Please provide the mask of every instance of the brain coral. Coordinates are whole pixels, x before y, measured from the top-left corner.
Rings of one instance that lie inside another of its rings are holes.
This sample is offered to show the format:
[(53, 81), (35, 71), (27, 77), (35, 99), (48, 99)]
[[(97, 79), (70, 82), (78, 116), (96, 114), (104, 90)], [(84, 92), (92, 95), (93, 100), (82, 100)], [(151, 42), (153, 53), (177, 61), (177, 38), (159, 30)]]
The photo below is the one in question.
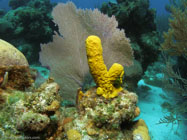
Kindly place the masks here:
[(12, 45), (5, 41), (0, 39), (0, 66), (28, 66), (28, 62), (24, 55), (17, 49)]
[(15, 89), (24, 90), (28, 87), (33, 83), (33, 80), (30, 73), (29, 66), (28, 62), (24, 55), (17, 49), (12, 45), (5, 41), (0, 39), (0, 79), (2, 79), (0, 82), (0, 88), (5, 88), (10, 87)]

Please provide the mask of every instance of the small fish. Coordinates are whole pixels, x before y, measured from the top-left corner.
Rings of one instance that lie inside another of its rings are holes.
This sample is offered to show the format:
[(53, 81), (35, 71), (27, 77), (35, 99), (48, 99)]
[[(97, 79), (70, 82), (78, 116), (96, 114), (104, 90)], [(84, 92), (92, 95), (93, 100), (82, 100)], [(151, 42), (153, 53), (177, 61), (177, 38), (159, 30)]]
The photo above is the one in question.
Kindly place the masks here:
[(2, 83), (0, 86), (0, 87), (4, 88), (8, 81), (8, 72), (5, 72)]

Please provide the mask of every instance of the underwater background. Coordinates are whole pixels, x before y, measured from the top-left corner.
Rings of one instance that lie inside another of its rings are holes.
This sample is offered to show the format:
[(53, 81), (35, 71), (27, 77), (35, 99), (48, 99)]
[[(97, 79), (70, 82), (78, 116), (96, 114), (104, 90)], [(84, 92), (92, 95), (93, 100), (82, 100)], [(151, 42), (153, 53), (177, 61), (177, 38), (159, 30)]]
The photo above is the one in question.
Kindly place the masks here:
[(70, 1), (66, 0), (0, 0), (0, 140), (6, 140), (13, 139), (18, 140), (25, 139), (58, 140), (187, 140), (186, 136), (187, 132), (187, 70), (187, 0), (74, 0)]

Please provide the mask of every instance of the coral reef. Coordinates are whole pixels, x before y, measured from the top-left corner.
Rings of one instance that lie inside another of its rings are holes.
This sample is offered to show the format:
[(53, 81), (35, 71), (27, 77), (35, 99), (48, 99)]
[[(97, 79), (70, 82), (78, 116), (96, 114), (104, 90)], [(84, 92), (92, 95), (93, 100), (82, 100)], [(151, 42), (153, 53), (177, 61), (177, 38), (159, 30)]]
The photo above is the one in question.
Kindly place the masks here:
[(113, 128), (114, 127), (119, 128), (121, 123), (125, 121), (132, 121), (138, 113), (137, 114), (136, 106), (137, 100), (137, 96), (135, 93), (129, 92), (125, 90), (122, 90), (119, 94), (117, 98), (113, 98), (112, 100), (105, 99), (102, 97), (98, 97), (96, 92), (96, 88), (92, 88), (86, 92), (83, 96), (83, 97), (79, 102), (78, 109), (79, 107), (80, 114), (87, 114), (88, 118), (92, 120), (97, 127), (104, 127), (108, 128), (109, 127)]
[(0, 66), (28, 66), (28, 63), (24, 55), (12, 45), (5, 41), (1, 39), (0, 40), (0, 57), (1, 61), (0, 62)]
[(9, 6), (13, 9), (15, 9), (21, 6), (26, 6), (27, 4), (30, 0), (10, 0), (9, 2)]
[(65, 4), (58, 4), (53, 10), (52, 14), (55, 22), (59, 27), (59, 31), (63, 36), (57, 34), (53, 36), (53, 42), (46, 44), (41, 45), (40, 60), (42, 65), (50, 67), (51, 75), (60, 86), (63, 98), (74, 102), (76, 97), (76, 92), (79, 87), (85, 89), (84, 87), (86, 79), (90, 76), (89, 71), (88, 64), (87, 66), (86, 50), (83, 39), (84, 40), (90, 35), (94, 34), (100, 37), (102, 41), (103, 49), (103, 57), (106, 67), (109, 68), (115, 63), (118, 63), (124, 66), (130, 66), (133, 61), (133, 52), (130, 46), (129, 40), (125, 36), (124, 31), (117, 29), (117, 23), (114, 17), (109, 18), (108, 16), (103, 14), (96, 9), (92, 11), (90, 10), (76, 9), (73, 3), (69, 3)]
[(156, 25), (154, 22), (155, 14), (155, 10), (153, 9), (149, 9), (149, 0), (143, 0), (139, 1), (135, 0), (117, 0), (117, 3), (107, 2), (109, 3), (104, 3), (101, 8), (101, 10), (104, 14), (105, 13), (110, 16), (115, 15), (117, 20), (119, 23), (119, 28), (124, 28), (128, 36), (141, 36), (141, 34), (145, 33), (150, 32), (156, 29)]
[[(103, 60), (102, 53), (101, 40), (96, 36), (89, 36), (86, 41), (88, 59), (88, 63), (90, 66), (91, 73), (96, 81), (97, 87), (93, 87), (83, 93), (80, 88), (77, 92), (77, 96), (76, 107), (69, 106), (61, 106), (61, 98), (59, 94), (59, 86), (51, 77), (37, 88), (33, 85), (26, 90), (21, 90), (16, 88), (6, 86), (0, 89), (1, 106), (0, 107), (0, 139), (6, 139), (10, 137), (14, 139), (25, 139), (28, 137), (49, 140), (55, 140), (59, 139), (70, 140), (89, 140), (96, 139), (101, 140), (105, 139), (128, 140), (133, 140), (133, 137), (140, 138), (143, 140), (149, 140), (149, 135), (148, 130), (145, 124), (140, 126), (138, 122), (132, 121), (140, 114), (140, 110), (137, 106), (138, 98), (136, 94), (123, 89), (121, 86), (123, 73), (124, 73), (122, 65), (114, 63), (108, 71), (107, 70)], [(109, 81), (116, 93), (115, 96), (109, 94), (107, 90), (103, 90), (103, 96), (98, 95), (98, 88), (103, 88), (104, 80)], [(12, 81), (6, 73), (5, 73), (3, 78), (8, 80), (7, 84)], [(102, 70), (106, 73), (106, 77), (102, 80)], [(20, 61), (27, 62), (24, 56)], [(7, 43), (2, 41), (9, 47), (14, 47)], [(16, 71), (12, 71), (12, 75), (17, 72)], [(97, 70), (99, 75), (95, 75)], [(12, 69), (17, 68), (14, 65)], [(17, 49), (19, 55), (19, 53), (23, 56)], [(10, 58), (10, 64), (12, 64)], [(36, 73), (33, 70), (32, 73)]]
[[(74, 133), (74, 138), (76, 139), (82, 138), (82, 140), (88, 140), (96, 139), (101, 140), (105, 139), (128, 140), (134, 140), (133, 137), (135, 138), (137, 135), (141, 135), (142, 140), (148, 140), (149, 136), (148, 129), (144, 121), (140, 120), (136, 122), (132, 120), (140, 114), (140, 109), (136, 105), (137, 101), (137, 95), (132, 92), (128, 92), (127, 90), (123, 90), (119, 93), (118, 97), (111, 99), (106, 99), (101, 96), (97, 95), (97, 90), (95, 86), (83, 94), (82, 98), (78, 101), (77, 108), (67, 108), (63, 107), (61, 112), (64, 112), (63, 117), (63, 130), (64, 140), (69, 139), (69, 136), (67, 136), (70, 132)], [(143, 127), (145, 131), (139, 128)]]
[[(13, 46), (4, 40), (0, 40), (0, 100), (1, 104), (0, 105), (0, 139), (7, 139), (11, 138), (16, 140), (21, 139), (26, 139), (25, 136), (32, 137), (35, 135), (42, 139), (46, 139), (46, 138), (51, 136), (55, 131), (57, 127), (59, 116), (60, 116), (58, 112), (60, 107), (60, 97), (58, 93), (59, 87), (54, 81), (54, 80), (50, 78), (45, 82), (37, 88), (34, 83), (35, 72), (29, 68), (28, 62), (24, 55), (17, 49)], [(40, 132), (44, 131), (47, 133), (41, 134)]]
[(0, 17), (4, 15), (5, 13), (6, 12), (2, 9), (0, 9)]
[(77, 130), (71, 129), (69, 130), (68, 130), (67, 134), (68, 140), (81, 140), (82, 138), (80, 134)]
[(186, 74), (187, 69), (186, 64), (187, 66), (187, 44), (186, 40), (187, 32), (187, 1), (183, 0), (171, 0), (168, 9), (170, 13), (171, 11), (171, 17), (169, 20), (169, 27), (168, 32), (164, 32), (164, 41), (160, 49), (164, 52), (165, 56), (165, 64), (166, 66), (163, 71), (164, 72), (163, 87), (166, 91), (169, 91), (169, 93), (173, 93), (176, 96), (175, 99), (176, 102), (175, 105), (172, 105), (173, 110), (176, 110), (171, 114), (180, 115), (178, 114), (183, 115), (186, 117), (186, 108), (187, 86), (187, 72)]
[(44, 115), (37, 113), (35, 113), (31, 111), (27, 111), (29, 112), (24, 112), (22, 116), (21, 114), (21, 118), (19, 118), (19, 119), (16, 126), (18, 130), (27, 131), (37, 131), (35, 132), (41, 131), (50, 123), (50, 119), (46, 116), (48, 115)]
[(3, 40), (0, 40), (0, 78), (1, 78), (0, 83), (0, 87), (3, 88), (8, 87), (23, 90), (28, 87), (33, 83), (30, 73), (28, 62), (23, 54), (17, 49), (13, 46), (7, 42)]
[(0, 34), (1, 38), (11, 43), (24, 53), (30, 63), (36, 62), (38, 59), (38, 53), (40, 50), (40, 43), (45, 43), (51, 40), (52, 40), (53, 31), (56, 29), (55, 25), (52, 21), (52, 17), (51, 17), (50, 13), (52, 10), (53, 5), (50, 2), (50, 0), (10, 0), (9, 2), (10, 8), (11, 6), (13, 10), (9, 10), (5, 15), (1, 17), (0, 22)]
[[(12, 32), (11, 29), (12, 31), (13, 27), (12, 24), (3, 18), (0, 18), (0, 34), (2, 34), (6, 35), (3, 33)], [(2, 36), (2, 38), (3, 38), (3, 37)]]
[[(140, 113), (140, 110), (137, 106), (138, 98), (136, 94), (123, 89), (119, 86), (122, 82), (121, 76), (123, 75), (123, 68), (118, 74), (118, 66), (116, 70), (115, 63), (109, 71), (105, 69), (108, 74), (108, 80), (119, 88), (118, 96), (111, 98), (106, 98), (97, 94), (97, 87), (92, 87), (84, 93), (79, 89), (77, 92), (77, 101), (76, 107), (61, 106), (61, 98), (59, 94), (59, 86), (51, 77), (37, 88), (31, 85), (27, 91), (23, 90), (23, 91), (13, 89), (8, 87), (0, 89), (1, 96), (3, 100), (0, 109), (0, 139), (6, 139), (10, 137), (14, 139), (26, 139), (27, 137), (48, 140), (55, 140), (59, 139), (70, 140), (91, 140), (96, 139), (101, 140), (105, 139), (128, 140), (133, 140), (133, 137), (140, 137), (144, 140), (149, 140), (149, 134), (146, 126), (133, 121)], [(94, 53), (100, 53), (100, 58), (102, 58), (102, 53), (96, 49)], [(93, 37), (99, 39), (100, 49), (101, 52), (101, 43), (99, 37)], [(87, 60), (93, 60), (94, 55)], [(100, 75), (99, 74), (98, 79), (104, 75)], [(89, 45), (87, 43), (87, 47), (91, 47)], [(103, 62), (102, 65), (106, 67)], [(96, 70), (98, 65), (95, 66)], [(115, 83), (116, 79), (118, 84)], [(99, 44), (93, 44), (97, 46)]]
[[(63, 85), (58, 85), (51, 77), (40, 85), (35, 85), (32, 79), (36, 79), (37, 75), (36, 71), (30, 69), (27, 61), (23, 55), (11, 45), (4, 41), (0, 41), (0, 51), (2, 63), (0, 79), (0, 102), (0, 138), (5, 140), (9, 138), (17, 140), (24, 139), (61, 140), (102, 140), (106, 139), (125, 140), (131, 140), (136, 139), (149, 140), (149, 133), (146, 125), (142, 120), (134, 121), (134, 119), (140, 114), (140, 110), (137, 106), (138, 98), (134, 92), (129, 92), (121, 87), (124, 73), (123, 66), (128, 66), (132, 64), (133, 60), (132, 51), (128, 40), (125, 36), (124, 31), (117, 29), (117, 23), (114, 17), (110, 18), (102, 14), (97, 10), (91, 11), (77, 10), (71, 2), (66, 4), (59, 4), (53, 12), (54, 17), (59, 26), (60, 32), (64, 33), (62, 38), (58, 33), (54, 37), (54, 42), (42, 46), (41, 58), (44, 64), (48, 61), (55, 77), (57, 82), (61, 77)], [(86, 76), (90, 76), (91, 73), (96, 83), (96, 87), (91, 87), (85, 92), (81, 91), (82, 82)], [(59, 93), (60, 87), (63, 93), (65, 89), (69, 89), (67, 98), (71, 100), (75, 100), (75, 95), (74, 91), (77, 87), (81, 87), (77, 90), (76, 107), (63, 100)], [(73, 28), (66, 28), (67, 24), (64, 25), (58, 15), (59, 13), (63, 15), (62, 18), (66, 18), (71, 22), (67, 25)], [(57, 65), (59, 59), (64, 53), (66, 57)], [(18, 34), (23, 31), (22, 28), (16, 28)], [(83, 44), (87, 36), (86, 47), (82, 48)], [(58, 56), (57, 53), (62, 50), (63, 53)], [(6, 52), (7, 58), (3, 55), (4, 49)], [(94, 33), (100, 37), (89, 35)], [(75, 57), (76, 60), (69, 61)], [(101, 39), (102, 41), (103, 49), (101, 46)], [(3, 47), (7, 46), (6, 51)], [(74, 35), (74, 31), (78, 33)], [(64, 46), (59, 49), (62, 44)], [(73, 92), (69, 92), (72, 88)], [(31, 1), (29, 4), (33, 5)], [(15, 11), (20, 9), (18, 7)], [(69, 15), (74, 18), (71, 19)], [(86, 58), (86, 51), (88, 60)], [(83, 56), (80, 52), (83, 52)], [(88, 72), (89, 68), (91, 72)]]
[(34, 110), (35, 112), (46, 113), (46, 112), (58, 110), (60, 106), (59, 104), (59, 100), (60, 98), (58, 94), (59, 88), (58, 84), (54, 83), (52, 79), (48, 79), (49, 82), (47, 83), (43, 83), (38, 89), (37, 88), (33, 94), (28, 97), (25, 101), (25, 106), (29, 108), (30, 109)]
[[(1, 106), (0, 117), (0, 122), (2, 122), (0, 126), (0, 128), (2, 132), (0, 136), (1, 139), (6, 139), (10, 137), (14, 139), (19, 139), (22, 137), (33, 137), (35, 136), (41, 139), (46, 139), (51, 136), (55, 133), (60, 116), (59, 111), (60, 105), (60, 98), (58, 94), (58, 91), (59, 87), (51, 78), (44, 83), (37, 89), (33, 89), (30, 91), (23, 91), (2, 89), (2, 94), (4, 95), (5, 101)], [(39, 132), (44, 132), (42, 133)]]
[[(94, 139), (101, 140), (107, 139), (126, 140), (139, 140), (136, 138), (140, 138), (143, 140), (150, 140), (148, 129), (144, 121), (140, 119), (137, 123), (132, 120), (140, 114), (140, 109), (136, 106), (138, 99), (136, 94), (132, 92), (127, 91), (122, 88), (117, 92), (117, 97), (107, 98), (111, 96), (109, 95), (107, 89), (102, 91), (104, 96), (100, 96), (98, 93), (98, 88), (103, 88), (101, 84), (105, 84), (105, 81), (116, 80), (116, 77), (120, 76), (120, 74), (124, 72), (122, 68), (119, 74), (117, 68), (115, 72), (116, 67), (109, 72), (108, 73), (103, 61), (102, 54), (101, 40), (97, 36), (91, 35), (86, 40), (86, 45), (88, 61), (89, 66), (92, 74), (96, 82), (97, 86), (90, 89), (84, 93), (78, 88), (77, 94), (76, 111), (68, 108), (62, 108), (64, 113), (62, 118), (64, 118), (62, 125), (64, 129), (63, 133), (64, 139), (79, 140), (83, 139), (84, 140), (90, 140)], [(123, 124), (126, 129), (123, 131)], [(103, 78), (106, 73), (107, 76)], [(110, 76), (115, 76), (111, 78)]]

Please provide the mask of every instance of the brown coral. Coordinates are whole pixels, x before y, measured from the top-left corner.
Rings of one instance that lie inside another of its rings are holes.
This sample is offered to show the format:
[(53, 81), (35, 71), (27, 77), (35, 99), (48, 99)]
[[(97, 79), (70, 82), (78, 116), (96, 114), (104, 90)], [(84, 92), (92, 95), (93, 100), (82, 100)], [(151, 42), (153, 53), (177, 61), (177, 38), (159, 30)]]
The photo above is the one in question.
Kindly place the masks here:
[(81, 135), (78, 131), (74, 129), (70, 129), (67, 133), (68, 140), (81, 140), (82, 139)]
[(25, 112), (17, 122), (17, 125), (16, 126), (18, 130), (29, 131), (29, 130), (32, 131), (38, 132), (44, 130), (50, 122), (50, 120), (48, 116), (46, 115), (41, 114), (37, 113), (32, 112), (34, 111), (28, 111), (30, 112)]
[(139, 116), (140, 112), (140, 108), (138, 107), (136, 107), (135, 112), (135, 117)]
[[(24, 55), (12, 45), (5, 41), (0, 39), (0, 73), (1, 83), (0, 81), (1, 89), (3, 86), (3, 88), (7, 87), (23, 90), (31, 85), (33, 81), (31, 77), (29, 69), (29, 65)], [(7, 81), (4, 81), (5, 80)]]
[(47, 106), (46, 109), (48, 111), (55, 111), (59, 109), (60, 108), (60, 104), (59, 101), (55, 100), (50, 104), (52, 105)]
[(161, 49), (168, 52), (171, 55), (181, 56), (182, 55), (186, 57), (187, 57), (187, 22), (187, 2), (183, 1), (182, 1), (184, 6), (184, 10), (180, 9), (176, 7), (172, 7), (171, 9), (172, 15), (172, 19), (169, 20), (170, 24), (170, 27), (167, 33), (165, 31), (164, 35), (164, 39), (165, 39)]
[[(126, 91), (124, 89), (118, 96), (118, 97), (111, 100), (108, 100), (96, 94), (96, 88), (91, 88), (91, 89), (87, 91), (84, 95), (82, 99), (79, 103), (80, 114), (88, 114), (88, 119), (89, 117), (92, 121), (93, 120), (95, 126), (99, 127), (107, 125), (105, 126), (108, 128), (114, 128), (118, 129), (120, 126), (121, 122), (126, 121), (130, 121), (136, 117), (137, 113), (135, 113), (137, 108), (136, 106), (137, 100), (137, 96), (135, 93)], [(126, 92), (125, 94), (122, 92)]]

